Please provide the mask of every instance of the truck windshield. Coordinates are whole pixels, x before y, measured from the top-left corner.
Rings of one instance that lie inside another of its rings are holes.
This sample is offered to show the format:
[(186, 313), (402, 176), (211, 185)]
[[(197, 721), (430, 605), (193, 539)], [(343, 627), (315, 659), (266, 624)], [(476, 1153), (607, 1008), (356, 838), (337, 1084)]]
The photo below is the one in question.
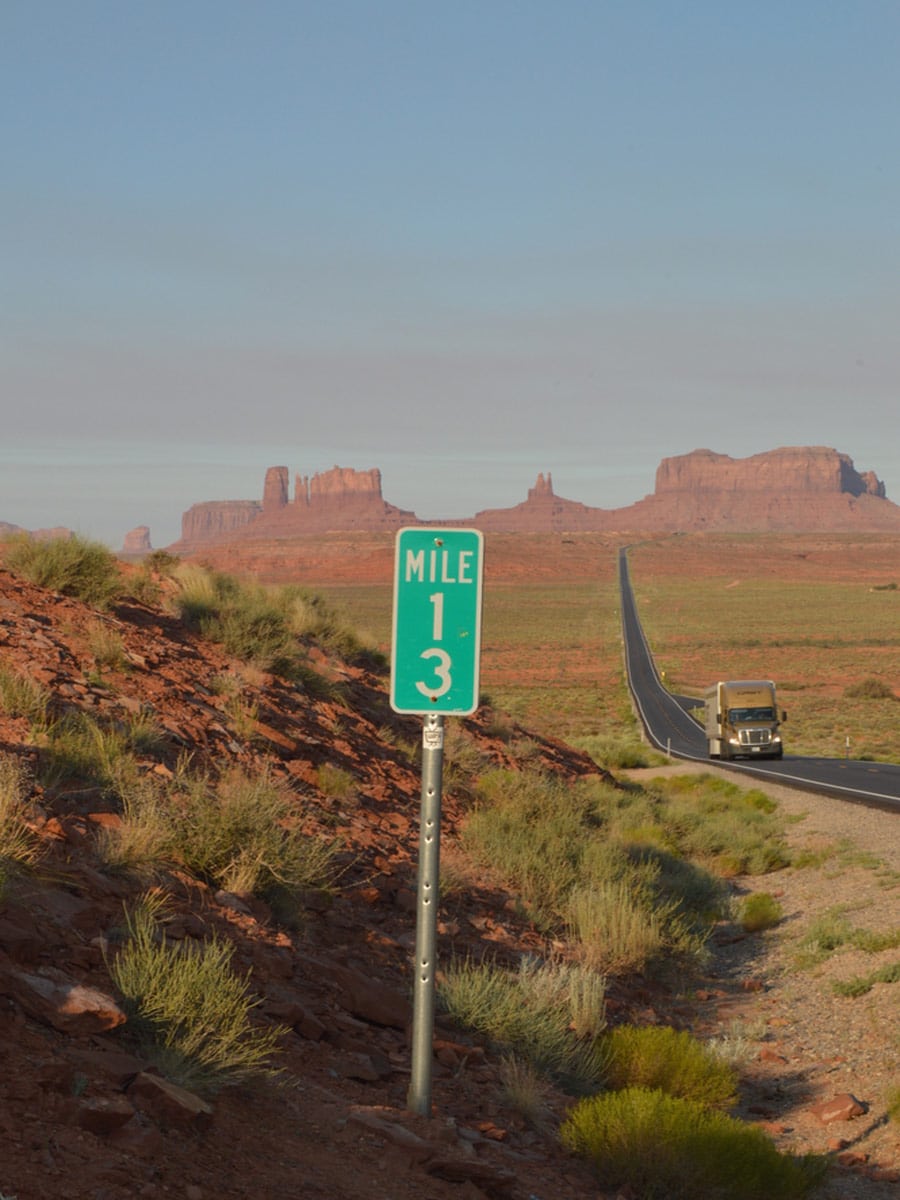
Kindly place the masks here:
[(760, 706), (756, 707), (732, 708), (729, 711), (729, 718), (734, 723), (769, 721), (776, 721), (776, 716), (774, 708), (770, 706)]

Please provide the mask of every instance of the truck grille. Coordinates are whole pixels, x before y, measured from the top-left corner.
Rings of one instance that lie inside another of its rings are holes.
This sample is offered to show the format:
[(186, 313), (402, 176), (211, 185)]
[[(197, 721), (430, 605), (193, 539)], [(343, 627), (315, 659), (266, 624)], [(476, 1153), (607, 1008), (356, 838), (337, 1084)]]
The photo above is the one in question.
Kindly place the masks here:
[(765, 729), (741, 729), (739, 733), (740, 745), (767, 745), (771, 743), (772, 738), (772, 734), (771, 730)]

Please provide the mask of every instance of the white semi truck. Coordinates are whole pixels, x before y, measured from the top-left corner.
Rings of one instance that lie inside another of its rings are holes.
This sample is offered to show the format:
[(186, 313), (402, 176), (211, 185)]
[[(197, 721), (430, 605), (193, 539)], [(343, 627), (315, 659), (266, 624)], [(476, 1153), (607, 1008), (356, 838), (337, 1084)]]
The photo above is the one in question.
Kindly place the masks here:
[(705, 691), (705, 725), (709, 757), (726, 760), (738, 757), (761, 757), (782, 758), (783, 746), (779, 730), (780, 724), (786, 720), (786, 712), (778, 712), (775, 685), (772, 681), (760, 680), (756, 681), (718, 681)]

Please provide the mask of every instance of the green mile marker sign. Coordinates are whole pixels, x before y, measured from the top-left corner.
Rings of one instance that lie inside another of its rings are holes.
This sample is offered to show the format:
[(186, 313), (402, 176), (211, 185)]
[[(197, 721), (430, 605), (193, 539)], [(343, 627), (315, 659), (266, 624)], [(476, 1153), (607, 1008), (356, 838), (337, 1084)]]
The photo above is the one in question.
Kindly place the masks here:
[(391, 708), (400, 713), (466, 715), (478, 708), (483, 566), (483, 534), (473, 529), (411, 527), (398, 530), (395, 551), (393, 627), (391, 670)]

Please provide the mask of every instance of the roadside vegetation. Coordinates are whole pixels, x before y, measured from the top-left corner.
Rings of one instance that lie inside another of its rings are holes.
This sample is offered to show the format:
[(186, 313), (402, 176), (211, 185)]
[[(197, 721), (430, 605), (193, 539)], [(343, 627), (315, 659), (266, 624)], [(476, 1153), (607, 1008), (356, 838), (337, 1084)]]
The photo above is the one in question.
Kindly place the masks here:
[[(593, 1162), (604, 1185), (630, 1184), (650, 1198), (724, 1194), (754, 1200), (804, 1196), (822, 1175), (823, 1161), (780, 1156), (766, 1136), (728, 1115), (740, 1084), (739, 1058), (665, 1027), (607, 1029), (606, 996), (612, 982), (636, 976), (682, 986), (705, 962), (708, 933), (725, 917), (753, 933), (778, 926), (782, 909), (768, 892), (733, 901), (729, 882), (778, 870), (790, 862), (783, 819), (767, 795), (701, 771), (636, 785), (602, 775), (570, 782), (538, 767), (539, 737), (561, 737), (613, 772), (661, 765), (666, 759), (641, 744), (621, 670), (616, 584), (611, 573), (600, 582), (499, 588), (486, 596), (483, 680), (490, 693), (490, 733), (504, 745), (507, 767), (497, 767), (453, 721), (446, 731), (445, 789), (469, 810), (453, 887), (476, 876), (491, 878), (555, 952), (549, 960), (449, 962), (438, 979), (438, 1000), (449, 1017), (488, 1041), (501, 1057), (503, 1086), (524, 1117), (537, 1127), (547, 1120), (546, 1089), (553, 1083), (580, 1097), (562, 1128), (564, 1143)], [(185, 760), (159, 776), (147, 770), (164, 736), (146, 713), (111, 722), (74, 711), (54, 713), (51, 695), (16, 672), (0, 667), (0, 708), (29, 723), (41, 787), (60, 796), (96, 791), (119, 818), (97, 830), (95, 852), (101, 869), (165, 891), (171, 871), (187, 872), (216, 890), (266, 901), (276, 921), (302, 927), (307, 893), (335, 886), (336, 845), (304, 832), (304, 796), (265, 771), (201, 770)], [(782, 601), (794, 624), (781, 631), (772, 580), (726, 592), (711, 623), (700, 581), (641, 580), (640, 551), (632, 574), (649, 635), (672, 690), (702, 689), (712, 663), (729, 662), (729, 674), (779, 675), (792, 651), (796, 670), (779, 686), (790, 695), (790, 752), (820, 753), (815, 724), (830, 703), (860, 717), (872, 746), (880, 745), (880, 708), (893, 712), (893, 690), (881, 686), (900, 641), (887, 627), (898, 600), (892, 588), (874, 594), (879, 618), (864, 636), (855, 616), (803, 643), (798, 605), (808, 622), (837, 616), (847, 591), (816, 595), (792, 593)], [(180, 947), (166, 938), (166, 906), (148, 898), (127, 912), (120, 942), (109, 953), (110, 974), (128, 1004), (133, 1031), (161, 1069), (184, 1085), (207, 1091), (272, 1071), (278, 1032), (255, 1026), (250, 981), (234, 973), (232, 945), (215, 937)], [(165, 600), (187, 625), (221, 645), (251, 671), (271, 672), (300, 685), (308, 698), (340, 703), (346, 695), (309, 654), (314, 645), (383, 669), (391, 604), (387, 588), (344, 589), (323, 599), (298, 588), (264, 589), (209, 570), (167, 562)], [(28, 865), (34, 845), (23, 808), (24, 783), (0, 770), (0, 893), (13, 863)], [(259, 713), (236, 674), (208, 681), (231, 734), (251, 744)], [(356, 804), (360, 784), (350, 772), (325, 760), (313, 785), (339, 811)], [(122, 639), (100, 618), (89, 634), (95, 672), (129, 669)], [(870, 942), (840, 914), (833, 914), (830, 954), (843, 944), (885, 950), (900, 942)], [(888, 964), (854, 982), (859, 989), (900, 978), (900, 967)], [(386, 730), (384, 740), (406, 762), (414, 761), (419, 747)], [(101, 611), (119, 594), (94, 582), (91, 602)], [(838, 690), (832, 676), (853, 658), (856, 673)], [(808, 954), (823, 953), (829, 937), (823, 927)], [(34, 570), (26, 554), (15, 570)], [(158, 582), (146, 572), (147, 597)]]

